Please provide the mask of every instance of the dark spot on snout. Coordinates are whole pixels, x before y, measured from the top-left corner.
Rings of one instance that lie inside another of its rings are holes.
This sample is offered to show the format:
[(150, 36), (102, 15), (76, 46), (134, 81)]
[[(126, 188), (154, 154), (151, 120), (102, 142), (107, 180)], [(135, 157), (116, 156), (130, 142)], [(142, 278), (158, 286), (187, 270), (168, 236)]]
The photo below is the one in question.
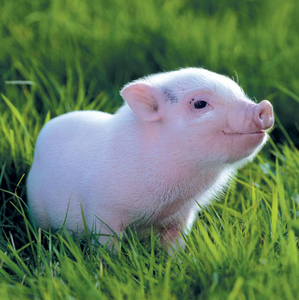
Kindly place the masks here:
[(178, 102), (178, 97), (172, 93), (172, 91), (166, 88), (167, 89), (163, 89), (163, 93), (165, 94), (167, 102), (168, 100), (172, 103), (174, 103)]

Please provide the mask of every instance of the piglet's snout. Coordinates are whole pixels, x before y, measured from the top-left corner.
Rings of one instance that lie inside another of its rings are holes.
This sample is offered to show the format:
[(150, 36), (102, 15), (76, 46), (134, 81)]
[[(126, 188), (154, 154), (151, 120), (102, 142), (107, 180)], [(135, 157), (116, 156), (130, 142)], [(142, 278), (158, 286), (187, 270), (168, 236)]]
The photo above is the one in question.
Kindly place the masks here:
[(266, 100), (263, 100), (263, 101), (256, 105), (253, 116), (253, 121), (256, 126), (259, 130), (266, 130), (272, 127), (274, 123), (273, 108), (270, 102)]

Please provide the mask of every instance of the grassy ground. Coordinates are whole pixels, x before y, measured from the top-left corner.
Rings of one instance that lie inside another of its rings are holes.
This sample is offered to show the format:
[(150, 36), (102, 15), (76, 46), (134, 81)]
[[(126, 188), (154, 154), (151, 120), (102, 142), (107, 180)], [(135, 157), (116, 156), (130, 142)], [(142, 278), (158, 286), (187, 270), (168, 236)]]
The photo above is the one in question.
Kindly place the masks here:
[[(209, 1), (128, 1), (114, 0), (108, 1), (46, 0), (16, 1), (0, 0), (0, 225), (0, 294), (2, 299), (202, 299), (297, 299), (299, 271), (298, 239), (299, 231), (299, 154), (295, 145), (299, 144), (297, 127), (299, 102), (299, 66), (297, 62), (299, 51), (299, 1), (241, 1), (237, 0)], [(104, 248), (90, 248), (90, 236), (74, 240), (69, 236), (40, 231), (32, 227), (25, 212), (25, 180), (32, 161), (35, 140), (43, 124), (51, 118), (71, 110), (82, 109), (94, 109), (113, 112), (121, 103), (118, 91), (125, 82), (150, 73), (184, 66), (200, 66), (235, 77), (250, 96), (260, 100), (267, 97), (274, 105), (278, 121), (270, 141), (253, 163), (241, 170), (223, 198), (201, 214), (187, 240), (186, 252), (179, 252), (174, 259), (167, 256), (154, 237), (142, 242), (130, 231), (116, 256)]]

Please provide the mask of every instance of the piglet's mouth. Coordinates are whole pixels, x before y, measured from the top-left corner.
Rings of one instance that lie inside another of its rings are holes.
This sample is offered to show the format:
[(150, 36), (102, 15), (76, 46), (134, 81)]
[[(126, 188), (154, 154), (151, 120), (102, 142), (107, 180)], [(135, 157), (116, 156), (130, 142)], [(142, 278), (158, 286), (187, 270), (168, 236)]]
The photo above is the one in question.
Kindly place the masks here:
[(224, 135), (234, 136), (247, 135), (260, 135), (265, 134), (265, 131), (261, 130), (260, 131), (252, 132), (243, 132), (245, 133), (239, 132), (228, 132), (222, 131)]

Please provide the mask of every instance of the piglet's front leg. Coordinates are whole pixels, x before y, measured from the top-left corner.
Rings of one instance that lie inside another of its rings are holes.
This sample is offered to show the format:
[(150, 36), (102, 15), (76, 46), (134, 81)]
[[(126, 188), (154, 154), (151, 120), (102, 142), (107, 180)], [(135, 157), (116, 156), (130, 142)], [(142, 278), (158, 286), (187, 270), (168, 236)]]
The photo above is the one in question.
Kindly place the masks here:
[(179, 222), (177, 223), (172, 223), (167, 226), (162, 232), (160, 239), (160, 241), (162, 245), (171, 256), (175, 256), (174, 255), (175, 250), (179, 250), (181, 248), (183, 251), (185, 248), (185, 242), (182, 236), (184, 229), (183, 223)]

